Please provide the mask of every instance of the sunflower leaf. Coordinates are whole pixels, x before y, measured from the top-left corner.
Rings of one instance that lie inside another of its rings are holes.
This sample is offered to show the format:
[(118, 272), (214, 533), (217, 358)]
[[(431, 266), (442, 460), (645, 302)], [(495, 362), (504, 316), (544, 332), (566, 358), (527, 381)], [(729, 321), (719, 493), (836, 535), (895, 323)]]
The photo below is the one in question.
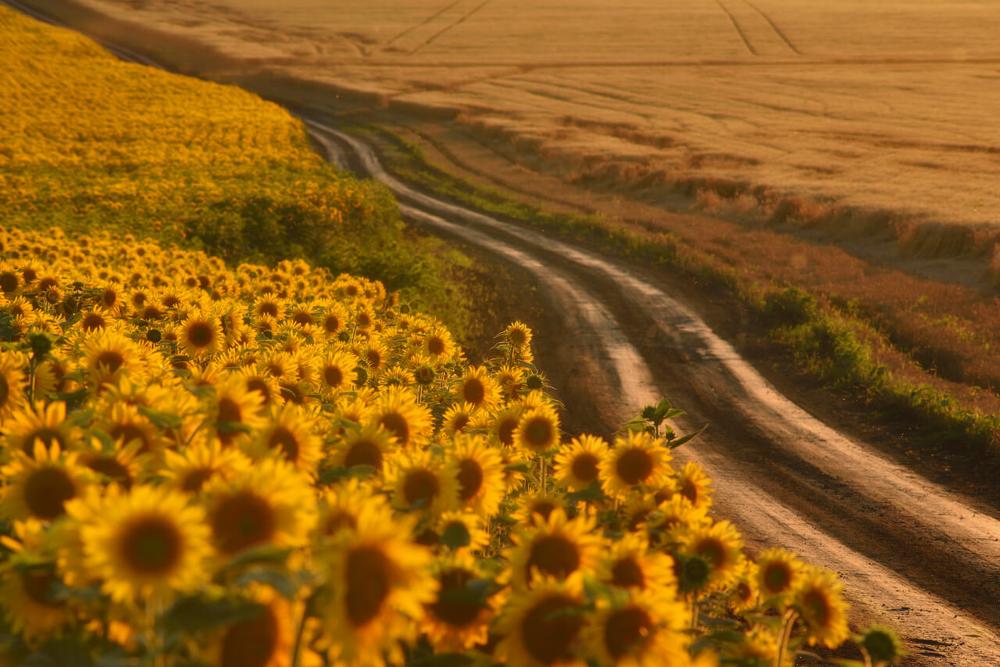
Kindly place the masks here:
[(267, 545), (249, 549), (237, 555), (228, 562), (223, 569), (223, 572), (237, 570), (250, 565), (276, 564), (280, 565), (284, 564), (291, 553), (293, 549)]
[(259, 568), (255, 568), (240, 575), (233, 583), (240, 588), (255, 583), (262, 583), (272, 588), (288, 600), (293, 600), (298, 590), (298, 585), (286, 574), (275, 570)]
[(668, 440), (667, 444), (670, 449), (675, 449), (697, 437), (703, 433), (708, 427), (707, 423), (700, 428), (679, 438)]
[(182, 420), (178, 415), (149, 408), (141, 405), (138, 409), (140, 413), (148, 419), (156, 426), (161, 429), (168, 430), (176, 429), (181, 426)]
[(365, 479), (371, 477), (377, 472), (374, 466), (366, 465), (356, 465), (348, 467), (325, 467), (320, 470), (318, 477), (320, 484), (327, 485), (340, 480), (353, 478), (360, 479)]
[(197, 596), (178, 599), (159, 619), (159, 625), (166, 634), (184, 634), (202, 632), (222, 626), (253, 619), (259, 616), (265, 608), (262, 604), (235, 598), (221, 598), (213, 599)]

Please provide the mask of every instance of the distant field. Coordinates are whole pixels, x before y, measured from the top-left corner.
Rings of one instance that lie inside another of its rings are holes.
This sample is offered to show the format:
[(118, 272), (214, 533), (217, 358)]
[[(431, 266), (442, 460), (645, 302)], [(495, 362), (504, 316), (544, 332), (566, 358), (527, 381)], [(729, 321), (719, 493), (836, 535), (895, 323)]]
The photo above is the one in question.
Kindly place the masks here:
[[(516, 137), (523, 152), (547, 157), (567, 174), (611, 186), (645, 177), (646, 195), (667, 198), (680, 192), (701, 207), (745, 218), (814, 223), (850, 236), (889, 231), (911, 252), (929, 256), (975, 254), (988, 261), (1000, 226), (1000, 192), (995, 179), (1000, 159), (1000, 3), (915, 0), (888, 2), (805, 0), (570, 0), (433, 0), (344, 0), (333, 3), (316, 0), (216, 0), (210, 4), (198, 2), (101, 0), (89, 3), (106, 9), (115, 5), (233, 54), (253, 56), (282, 71), (419, 104), (464, 110), (463, 119), (493, 139)], [(941, 234), (942, 229), (909, 223), (962, 225), (966, 232)]]

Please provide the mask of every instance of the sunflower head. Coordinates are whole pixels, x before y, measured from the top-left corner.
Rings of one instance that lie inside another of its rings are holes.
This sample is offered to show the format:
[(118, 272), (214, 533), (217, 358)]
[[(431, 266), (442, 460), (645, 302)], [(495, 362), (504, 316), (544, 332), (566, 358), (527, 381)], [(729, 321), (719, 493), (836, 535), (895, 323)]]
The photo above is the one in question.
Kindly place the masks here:
[(555, 458), (555, 475), (565, 486), (573, 490), (584, 490), (599, 481), (600, 463), (607, 454), (608, 445), (602, 438), (591, 435), (581, 435), (562, 448)]
[(497, 648), (497, 657), (510, 664), (537, 667), (552, 665), (574, 665), (583, 663), (578, 654), (580, 640), (586, 625), (581, 601), (571, 581), (561, 582), (546, 578), (530, 591), (521, 591), (512, 595), (503, 610), (497, 624), (497, 632), (502, 638)]
[(803, 573), (801, 583), (795, 592), (794, 605), (807, 627), (808, 640), (810, 644), (818, 644), (831, 648), (837, 647), (847, 639), (850, 633), (847, 624), (847, 605), (842, 596), (843, 587), (835, 574), (825, 569), (814, 567), (807, 567)]

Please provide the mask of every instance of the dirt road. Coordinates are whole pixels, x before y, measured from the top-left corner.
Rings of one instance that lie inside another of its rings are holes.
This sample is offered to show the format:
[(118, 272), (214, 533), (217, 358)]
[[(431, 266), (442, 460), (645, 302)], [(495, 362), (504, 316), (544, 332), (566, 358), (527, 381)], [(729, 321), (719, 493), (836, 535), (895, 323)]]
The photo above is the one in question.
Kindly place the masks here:
[[(399, 197), (404, 215), (413, 221), (530, 273), (544, 289), (563, 331), (561, 355), (577, 364), (573, 391), (585, 395), (602, 423), (613, 426), (665, 393), (689, 413), (681, 428), (710, 424), (709, 431), (679, 454), (699, 461), (716, 482), (718, 509), (740, 526), (751, 545), (776, 544), (796, 549), (808, 559), (840, 572), (859, 623), (882, 621), (899, 627), (914, 653), (908, 664), (1000, 665), (1000, 522), (994, 514), (892, 462), (871, 447), (836, 432), (784, 397), (694, 312), (637, 269), (511, 223), (486, 216), (417, 191), (387, 173), (372, 148), (317, 116), (306, 119), (312, 133), (334, 159), (385, 183)], [(125, 58), (144, 61), (137, 53), (116, 51)]]
[(335, 161), (382, 181), (398, 196), (404, 215), (413, 221), (489, 253), (528, 272), (547, 289), (566, 333), (562, 343), (572, 349), (591, 399), (609, 424), (619, 422), (666, 393), (690, 413), (682, 427), (710, 423), (710, 430), (680, 456), (699, 461), (716, 480), (719, 510), (739, 523), (752, 545), (778, 544), (794, 548), (842, 574), (859, 619), (888, 622), (900, 627), (914, 651), (911, 664), (987, 665), (1000, 663), (1000, 520), (820, 422), (777, 391), (726, 342), (717, 336), (697, 315), (632, 268), (534, 231), (475, 212), (417, 191), (386, 172), (372, 147), (313, 117), (306, 124)]

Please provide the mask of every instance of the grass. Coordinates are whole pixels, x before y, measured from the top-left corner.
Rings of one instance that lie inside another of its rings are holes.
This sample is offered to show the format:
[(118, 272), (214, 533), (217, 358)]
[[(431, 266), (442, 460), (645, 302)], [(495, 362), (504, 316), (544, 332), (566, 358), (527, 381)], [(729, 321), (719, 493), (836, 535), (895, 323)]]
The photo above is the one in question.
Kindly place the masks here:
[(281, 108), (235, 87), (206, 82), (120, 61), (83, 36), (36, 22), (6, 8), (0, 8), (0, 189), (0, 224), (42, 229), (57, 225), (73, 232), (105, 229), (206, 251), (233, 264), (248, 261), (272, 263), (284, 258), (303, 257), (335, 273), (359, 274), (378, 279), (418, 307), (440, 316), (465, 343), (476, 337), (476, 301), (483, 299), (487, 278), (467, 257), (404, 226), (392, 195), (379, 184), (338, 173), (313, 152), (302, 125)]
[(920, 433), (910, 435), (945, 451), (956, 448), (1000, 460), (1000, 415), (981, 412), (932, 384), (912, 381), (893, 367), (906, 362), (891, 340), (868, 320), (855, 302), (841, 302), (795, 287), (749, 280), (745, 275), (666, 232), (640, 234), (596, 217), (549, 211), (517, 200), (498, 190), (473, 184), (456, 177), (431, 164), (419, 146), (383, 128), (368, 127), (364, 130), (377, 137), (388, 168), (401, 178), (450, 199), (518, 223), (536, 227), (614, 255), (661, 267), (710, 289), (750, 312), (762, 335), (792, 356), (801, 372), (864, 403), (893, 422), (917, 426)]

